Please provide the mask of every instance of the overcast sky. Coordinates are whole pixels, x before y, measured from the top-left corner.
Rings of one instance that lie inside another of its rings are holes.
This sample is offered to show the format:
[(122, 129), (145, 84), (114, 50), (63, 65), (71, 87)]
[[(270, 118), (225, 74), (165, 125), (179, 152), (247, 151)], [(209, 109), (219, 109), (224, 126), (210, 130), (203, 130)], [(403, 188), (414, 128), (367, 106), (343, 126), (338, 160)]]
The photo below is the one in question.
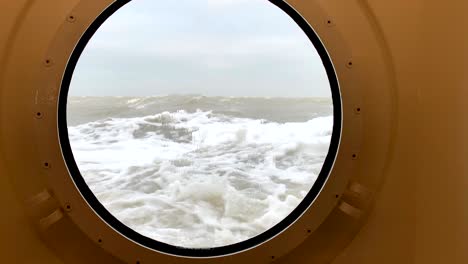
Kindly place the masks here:
[(324, 67), (313, 45), (295, 22), (284, 12), (266, 0), (179, 0), (175, 1), (151, 0), (133, 0), (119, 10), (104, 23), (88, 44), (79, 61), (72, 80), (70, 91), (71, 96), (145, 96), (175, 94), (200, 94), (208, 96), (240, 96), (303, 97), (307, 96), (330, 97), (330, 89)]

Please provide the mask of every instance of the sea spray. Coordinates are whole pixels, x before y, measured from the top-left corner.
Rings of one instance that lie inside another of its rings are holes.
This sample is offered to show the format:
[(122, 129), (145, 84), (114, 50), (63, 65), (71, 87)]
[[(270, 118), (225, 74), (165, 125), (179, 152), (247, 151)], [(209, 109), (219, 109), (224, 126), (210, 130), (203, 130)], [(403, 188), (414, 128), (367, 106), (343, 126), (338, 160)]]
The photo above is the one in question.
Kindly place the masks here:
[[(272, 113), (260, 115), (254, 111), (255, 106), (243, 101), (252, 99), (227, 98), (207, 99), (196, 97), (183, 102), (192, 105), (193, 109), (181, 106), (175, 111), (162, 111), (147, 115), (131, 111), (145, 111), (151, 100), (143, 98), (124, 99), (129, 110), (124, 108), (105, 118), (88, 118), (93, 115), (88, 111), (87, 121), (69, 127), (69, 137), (75, 159), (86, 182), (102, 204), (120, 221), (144, 235), (162, 242), (178, 246), (203, 248), (227, 245), (245, 240), (261, 233), (278, 223), (294, 210), (311, 188), (320, 172), (329, 147), (334, 117), (324, 110), (327, 106), (313, 101), (299, 113), (286, 113), (271, 119)], [(69, 111), (69, 118), (79, 114), (80, 102), (75, 100), (75, 112)], [(176, 99), (168, 97), (166, 101), (168, 108), (172, 107)], [(308, 112), (315, 104), (320, 111), (313, 113)], [(289, 107), (298, 107), (285, 104), (282, 110), (287, 112)], [(286, 121), (288, 116), (303, 117)], [(263, 98), (264, 103), (275, 100)], [(277, 108), (271, 111), (281, 113)], [(164, 108), (160, 105), (152, 108)]]

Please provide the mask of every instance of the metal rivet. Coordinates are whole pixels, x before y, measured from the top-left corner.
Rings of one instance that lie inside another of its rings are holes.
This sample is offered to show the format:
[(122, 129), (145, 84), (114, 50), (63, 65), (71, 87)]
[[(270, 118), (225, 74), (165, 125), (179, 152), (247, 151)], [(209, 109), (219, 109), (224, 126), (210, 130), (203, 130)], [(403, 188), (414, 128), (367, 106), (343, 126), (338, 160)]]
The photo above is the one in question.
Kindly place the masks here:
[(43, 116), (44, 115), (40, 112), (36, 112), (35, 116), (37, 119), (41, 119)]
[(360, 107), (356, 107), (355, 109), (355, 113), (357, 114), (361, 114), (362, 109)]
[(66, 212), (70, 212), (72, 209), (71, 205), (69, 204), (65, 204), (65, 208), (64, 206)]
[(354, 64), (352, 61), (350, 61), (345, 65), (349, 68), (352, 68)]

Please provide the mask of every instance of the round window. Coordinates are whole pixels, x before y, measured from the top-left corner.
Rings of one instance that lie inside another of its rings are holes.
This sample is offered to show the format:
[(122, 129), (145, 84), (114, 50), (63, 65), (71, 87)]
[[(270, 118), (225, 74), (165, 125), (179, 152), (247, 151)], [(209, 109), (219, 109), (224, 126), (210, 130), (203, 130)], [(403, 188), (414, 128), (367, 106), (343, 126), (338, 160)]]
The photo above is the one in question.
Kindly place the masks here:
[(131, 1), (117, 1), (101, 14), (82, 37), (69, 61), (62, 84), (59, 103), (59, 131), (62, 149), (70, 174), (86, 201), (98, 215), (118, 232), (141, 245), (164, 253), (193, 257), (221, 256), (245, 250), (265, 242), (285, 230), (304, 213), (319, 193), (329, 175), (338, 149), (341, 126), (341, 104), (338, 84), (332, 64), (323, 45), (312, 29), (295, 11), (282, 1), (250, 0), (193, 0), (171, 1), (135, 0)]

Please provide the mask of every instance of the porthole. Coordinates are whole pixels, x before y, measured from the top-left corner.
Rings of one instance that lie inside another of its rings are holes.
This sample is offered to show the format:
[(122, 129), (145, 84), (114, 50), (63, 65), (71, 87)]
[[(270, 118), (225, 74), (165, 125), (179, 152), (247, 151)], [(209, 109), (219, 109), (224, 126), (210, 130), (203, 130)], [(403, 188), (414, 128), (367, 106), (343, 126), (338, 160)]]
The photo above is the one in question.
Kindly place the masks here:
[[(134, 242), (163, 253), (188, 257), (215, 257), (241, 252), (268, 241), (292, 225), (311, 205), (327, 180), (338, 150), (342, 122), (340, 92), (333, 65), (320, 39), (302, 17), (283, 1), (216, 1), (206, 0), (169, 2), (144, 0), (116, 1), (103, 12), (82, 36), (69, 61), (61, 85), (58, 114), (59, 136), (63, 155), (70, 174), (77, 187), (95, 213), (116, 231)], [(290, 41), (283, 34), (292, 34)], [(268, 37), (260, 39), (266, 31)]]

